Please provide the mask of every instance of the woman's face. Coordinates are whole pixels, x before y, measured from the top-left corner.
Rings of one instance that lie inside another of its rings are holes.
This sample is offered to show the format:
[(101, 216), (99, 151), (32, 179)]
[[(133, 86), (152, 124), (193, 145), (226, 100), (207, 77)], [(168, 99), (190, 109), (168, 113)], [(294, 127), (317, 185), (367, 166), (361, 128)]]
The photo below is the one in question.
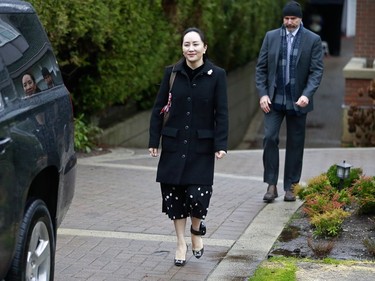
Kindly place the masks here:
[(30, 75), (27, 74), (23, 76), (22, 81), (23, 88), (26, 95), (29, 96), (35, 93), (36, 91), (36, 85), (34, 81), (32, 79)]
[(198, 67), (203, 64), (203, 55), (206, 51), (207, 47), (203, 42), (200, 36), (197, 32), (192, 31), (186, 34), (183, 39), (182, 48), (183, 54), (186, 60), (188, 65), (195, 68)]

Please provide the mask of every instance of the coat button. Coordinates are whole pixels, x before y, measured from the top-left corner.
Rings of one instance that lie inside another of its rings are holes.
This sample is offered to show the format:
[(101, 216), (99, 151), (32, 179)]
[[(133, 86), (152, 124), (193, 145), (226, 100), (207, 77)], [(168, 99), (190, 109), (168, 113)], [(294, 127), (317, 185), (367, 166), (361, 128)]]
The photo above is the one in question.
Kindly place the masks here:
[(196, 84), (195, 83), (191, 86), (196, 87)]
[(184, 154), (180, 157), (185, 158), (187, 156)]
[(187, 100), (189, 103), (191, 101), (191, 97), (188, 97)]
[(186, 144), (189, 142), (186, 140), (184, 140), (183, 143)]
[(186, 115), (189, 116), (190, 114), (190, 112), (186, 112)]
[(185, 129), (188, 130), (189, 128), (188, 124), (187, 126), (186, 124)]

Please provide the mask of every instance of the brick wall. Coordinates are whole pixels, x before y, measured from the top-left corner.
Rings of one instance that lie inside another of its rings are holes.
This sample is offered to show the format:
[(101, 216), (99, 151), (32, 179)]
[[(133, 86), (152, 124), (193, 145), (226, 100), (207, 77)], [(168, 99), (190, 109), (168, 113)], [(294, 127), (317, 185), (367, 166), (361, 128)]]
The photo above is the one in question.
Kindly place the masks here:
[(355, 49), (354, 54), (355, 57), (361, 57), (366, 58), (369, 64), (372, 64), (375, 58), (375, 0), (357, 0), (356, 25)]
[[(344, 104), (349, 106), (351, 105), (364, 106), (368, 106), (372, 104), (372, 100), (369, 96), (368, 98), (367, 90), (370, 85), (371, 80), (367, 79), (346, 79), (345, 90), (346, 91), (344, 99)], [(363, 96), (359, 96), (358, 93), (360, 92), (364, 93)]]
[[(375, 0), (357, 0), (356, 15), (356, 31), (355, 42), (354, 57), (367, 59), (367, 67), (371, 67), (375, 59)], [(344, 100), (344, 104), (349, 106), (355, 104), (361, 106), (367, 106), (372, 104), (372, 100), (366, 94), (362, 97), (358, 97), (358, 92), (361, 91), (366, 92), (366, 90), (369, 86), (372, 79), (375, 79), (375, 75), (373, 76), (368, 76), (362, 78), (356, 77), (346, 77), (346, 87)]]

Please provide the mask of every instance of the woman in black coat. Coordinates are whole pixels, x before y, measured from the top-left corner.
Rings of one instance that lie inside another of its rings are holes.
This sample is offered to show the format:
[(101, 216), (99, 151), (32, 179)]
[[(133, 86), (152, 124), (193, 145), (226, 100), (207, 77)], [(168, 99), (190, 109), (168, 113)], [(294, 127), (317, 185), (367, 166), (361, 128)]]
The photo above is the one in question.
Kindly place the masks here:
[[(185, 229), (188, 216), (192, 219), (190, 229), (193, 255), (199, 259), (203, 254), (204, 248), (201, 236), (205, 234), (206, 228), (203, 221), (206, 217), (212, 192), (215, 156), (219, 159), (223, 158), (227, 151), (228, 121), (227, 88), (225, 70), (216, 66), (204, 56), (207, 48), (203, 32), (197, 28), (189, 28), (182, 35), (182, 50), (184, 58), (173, 66), (167, 67), (153, 108), (150, 123), (150, 130), (149, 151), (151, 156), (155, 157), (159, 155), (159, 143), (161, 138), (161, 154), (158, 166), (156, 182), (160, 182), (163, 202), (162, 209), (174, 223), (177, 237), (177, 246), (175, 261), (175, 266), (184, 266), (186, 259), (187, 245), (185, 241)], [(163, 116), (167, 111), (169, 115), (168, 119), (163, 126)], [(174, 81), (170, 81), (171, 75)], [(170, 83), (172, 83), (172, 87), (170, 91)]]

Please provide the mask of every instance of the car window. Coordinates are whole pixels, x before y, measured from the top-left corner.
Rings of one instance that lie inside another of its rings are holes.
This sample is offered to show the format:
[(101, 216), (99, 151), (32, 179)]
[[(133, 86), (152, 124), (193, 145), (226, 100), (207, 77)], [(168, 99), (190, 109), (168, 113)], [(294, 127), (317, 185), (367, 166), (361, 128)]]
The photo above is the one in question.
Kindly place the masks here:
[(9, 74), (6, 67), (5, 67), (2, 56), (0, 56), (0, 113), (3, 111), (7, 103), (8, 103), (15, 98), (15, 90), (12, 82), (9, 78)]
[(0, 93), (0, 113), (4, 108), (4, 102), (3, 101), (1, 91)]
[(52, 48), (37, 17), (33, 14), (0, 14), (0, 54), (7, 69), (10, 77), (13, 81), (13, 85), (8, 85), (8, 88), (4, 88), (1, 94), (4, 105), (18, 98), (29, 98), (44, 91), (59, 85), (63, 84), (61, 73), (55, 58), (52, 52)]
[(4, 75), (4, 73), (6, 70), (5, 71), (4, 66), (1, 61), (1, 56), (0, 59), (0, 112), (2, 112), (4, 108), (4, 104), (3, 95), (2, 86), (5, 82), (6, 84), (6, 75)]

